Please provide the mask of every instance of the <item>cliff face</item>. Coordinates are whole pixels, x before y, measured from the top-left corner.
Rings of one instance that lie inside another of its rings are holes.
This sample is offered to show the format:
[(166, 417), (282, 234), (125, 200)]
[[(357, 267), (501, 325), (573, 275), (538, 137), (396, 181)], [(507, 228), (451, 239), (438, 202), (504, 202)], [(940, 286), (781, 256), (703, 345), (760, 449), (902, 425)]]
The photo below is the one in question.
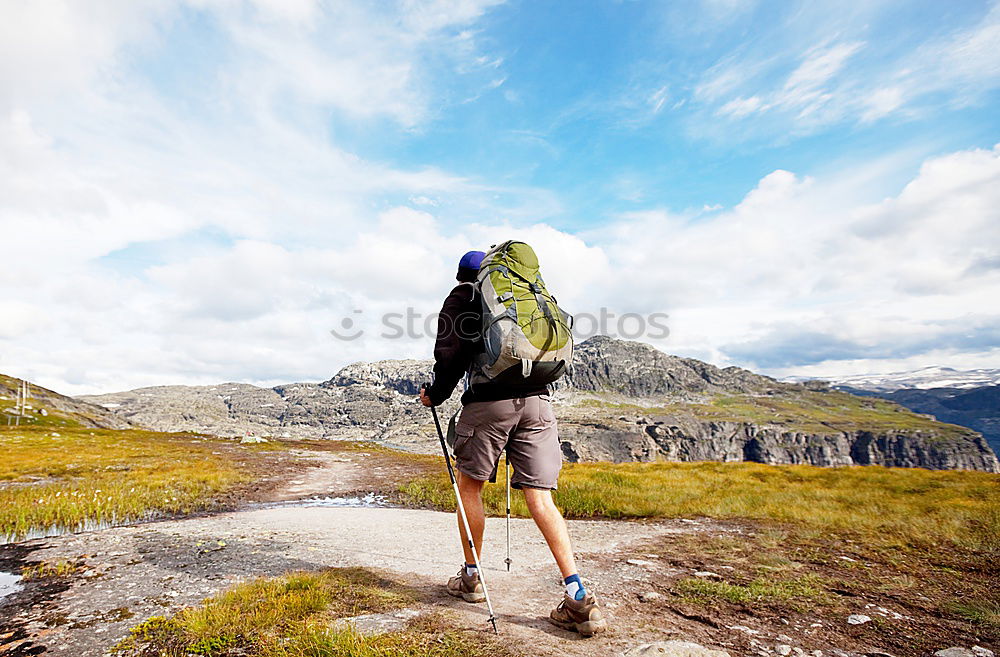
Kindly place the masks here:
[(1000, 472), (996, 459), (981, 436), (971, 435), (967, 438), (947, 438), (933, 432), (921, 431), (872, 432), (856, 431), (821, 433), (794, 431), (739, 422), (684, 420), (670, 419), (666, 421), (658, 419), (647, 422), (641, 418), (633, 428), (612, 425), (563, 423), (560, 428), (563, 453), (569, 462), (602, 460), (609, 461), (750, 461), (771, 464), (808, 464), (821, 466), (876, 465), (891, 467), (923, 467), (933, 469), (964, 469)]
[[(697, 360), (667, 355), (646, 344), (596, 337), (577, 346), (571, 374), (558, 384), (555, 397), (564, 453), (568, 460), (652, 461), (657, 460), (709, 460), (828, 465), (873, 464), (999, 471), (997, 460), (977, 433), (907, 412), (896, 405), (826, 390), (821, 384), (787, 384), (738, 368), (718, 368)], [(168, 386), (85, 398), (90, 402), (110, 406), (118, 415), (138, 425), (157, 429), (235, 435), (250, 433), (277, 436), (376, 440), (414, 449), (432, 451), (437, 441), (429, 414), (414, 398), (421, 384), (431, 379), (431, 361), (404, 360), (352, 364), (325, 382), (288, 384), (269, 389), (243, 384), (192, 387)], [(457, 409), (457, 392), (439, 412), (444, 419)]]

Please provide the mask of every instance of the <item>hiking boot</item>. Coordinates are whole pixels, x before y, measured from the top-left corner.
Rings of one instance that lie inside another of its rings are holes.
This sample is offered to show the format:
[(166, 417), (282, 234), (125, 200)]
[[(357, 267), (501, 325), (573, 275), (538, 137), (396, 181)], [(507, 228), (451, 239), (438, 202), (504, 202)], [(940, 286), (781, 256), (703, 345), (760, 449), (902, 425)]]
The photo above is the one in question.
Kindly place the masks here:
[(470, 576), (466, 574), (466, 570), (463, 566), (457, 575), (449, 579), (447, 586), (447, 590), (450, 595), (463, 598), (467, 602), (474, 603), (483, 602), (485, 599), (485, 593), (478, 572)]
[(565, 594), (561, 603), (550, 613), (549, 622), (561, 628), (577, 632), (584, 636), (589, 636), (606, 631), (607, 627), (607, 622), (593, 595), (589, 594), (582, 600), (576, 600)]

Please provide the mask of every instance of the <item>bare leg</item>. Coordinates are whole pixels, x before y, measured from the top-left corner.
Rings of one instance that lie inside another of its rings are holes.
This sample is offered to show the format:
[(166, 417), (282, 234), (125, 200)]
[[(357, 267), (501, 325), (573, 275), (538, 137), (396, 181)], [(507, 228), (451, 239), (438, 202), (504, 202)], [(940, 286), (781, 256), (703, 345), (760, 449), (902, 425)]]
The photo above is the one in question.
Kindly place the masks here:
[(566, 524), (560, 512), (553, 502), (551, 491), (524, 487), (523, 491), (529, 512), (543, 535), (551, 551), (564, 578), (578, 572), (573, 554), (571, 542)]
[[(474, 479), (455, 470), (458, 482), (460, 495), (465, 509), (470, 529), (472, 533), (477, 552), (481, 558), (485, 520), (484, 509), (481, 494), (485, 482)], [(466, 565), (474, 563), (474, 557), (469, 547), (461, 517), (456, 513)]]

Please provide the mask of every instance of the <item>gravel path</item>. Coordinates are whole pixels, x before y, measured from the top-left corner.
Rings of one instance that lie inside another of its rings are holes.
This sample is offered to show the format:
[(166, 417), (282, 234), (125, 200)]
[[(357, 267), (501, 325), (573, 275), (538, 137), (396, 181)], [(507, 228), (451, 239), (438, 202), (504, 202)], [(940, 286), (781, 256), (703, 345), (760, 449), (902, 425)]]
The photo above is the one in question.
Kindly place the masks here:
[[(278, 575), (291, 570), (356, 565), (380, 570), (421, 590), (425, 608), (449, 607), (458, 623), (472, 630), (485, 631), (486, 606), (467, 604), (443, 594), (442, 584), (462, 563), (454, 514), (387, 507), (339, 508), (283, 503), (231, 512), (26, 541), (16, 546), (30, 561), (84, 560), (88, 569), (65, 589), (41, 599), (31, 599), (30, 588), (5, 600), (4, 605), (17, 611), (11, 619), (32, 639), (13, 654), (36, 654), (27, 650), (44, 646), (47, 654), (99, 657), (132, 627), (151, 615), (168, 615), (247, 578)], [(505, 520), (488, 519), (484, 561), (487, 580), (504, 635), (519, 644), (534, 646), (533, 654), (613, 654), (635, 642), (634, 632), (618, 628), (606, 637), (588, 641), (550, 626), (544, 618), (561, 596), (560, 577), (542, 537), (530, 520), (511, 520), (513, 572), (505, 571)], [(651, 574), (644, 568), (624, 565), (631, 546), (664, 533), (697, 531), (708, 526), (689, 522), (572, 521), (570, 527), (583, 576), (601, 596), (612, 618), (622, 601), (635, 598), (636, 589)], [(320, 466), (289, 482), (279, 499), (354, 492), (364, 465), (348, 457), (319, 455)]]

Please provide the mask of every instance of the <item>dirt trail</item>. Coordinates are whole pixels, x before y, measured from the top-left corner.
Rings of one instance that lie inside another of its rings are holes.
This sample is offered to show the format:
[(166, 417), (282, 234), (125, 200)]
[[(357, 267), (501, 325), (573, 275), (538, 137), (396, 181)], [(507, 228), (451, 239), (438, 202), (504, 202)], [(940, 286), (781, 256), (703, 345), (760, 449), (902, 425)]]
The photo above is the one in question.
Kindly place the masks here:
[[(471, 631), (487, 631), (485, 605), (471, 605), (445, 595), (442, 585), (462, 561), (453, 514), (398, 508), (338, 508), (278, 502), (230, 512), (28, 541), (0, 548), (0, 558), (36, 561), (83, 560), (87, 570), (68, 584), (28, 587), (0, 602), (0, 626), (5, 618), (25, 641), (4, 655), (61, 654), (76, 657), (98, 657), (139, 622), (153, 615), (169, 615), (245, 579), (332, 566), (361, 566), (376, 569), (417, 588), (422, 595), (417, 610), (446, 609), (456, 624)], [(664, 598), (655, 603), (641, 602), (639, 594), (660, 589), (665, 579), (691, 574), (642, 549), (649, 541), (670, 534), (739, 532), (731, 526), (688, 520), (648, 522), (602, 521), (569, 522), (581, 571), (589, 587), (596, 591), (611, 619), (612, 631), (589, 641), (551, 626), (545, 618), (562, 594), (559, 574), (539, 533), (530, 520), (516, 519), (511, 521), (513, 570), (507, 573), (504, 564), (504, 519), (489, 519), (487, 525), (484, 565), (503, 637), (529, 655), (619, 655), (635, 645), (675, 638), (729, 650), (731, 654), (772, 654), (762, 647), (787, 640), (781, 632), (797, 633), (805, 640), (813, 631), (806, 622), (794, 629), (783, 619), (750, 618), (733, 627), (670, 607)], [(303, 452), (315, 465), (291, 476), (267, 498), (285, 500), (356, 494), (380, 475), (365, 454)], [(0, 643), (13, 644), (0, 627)], [(742, 624), (757, 625), (750, 635)]]

